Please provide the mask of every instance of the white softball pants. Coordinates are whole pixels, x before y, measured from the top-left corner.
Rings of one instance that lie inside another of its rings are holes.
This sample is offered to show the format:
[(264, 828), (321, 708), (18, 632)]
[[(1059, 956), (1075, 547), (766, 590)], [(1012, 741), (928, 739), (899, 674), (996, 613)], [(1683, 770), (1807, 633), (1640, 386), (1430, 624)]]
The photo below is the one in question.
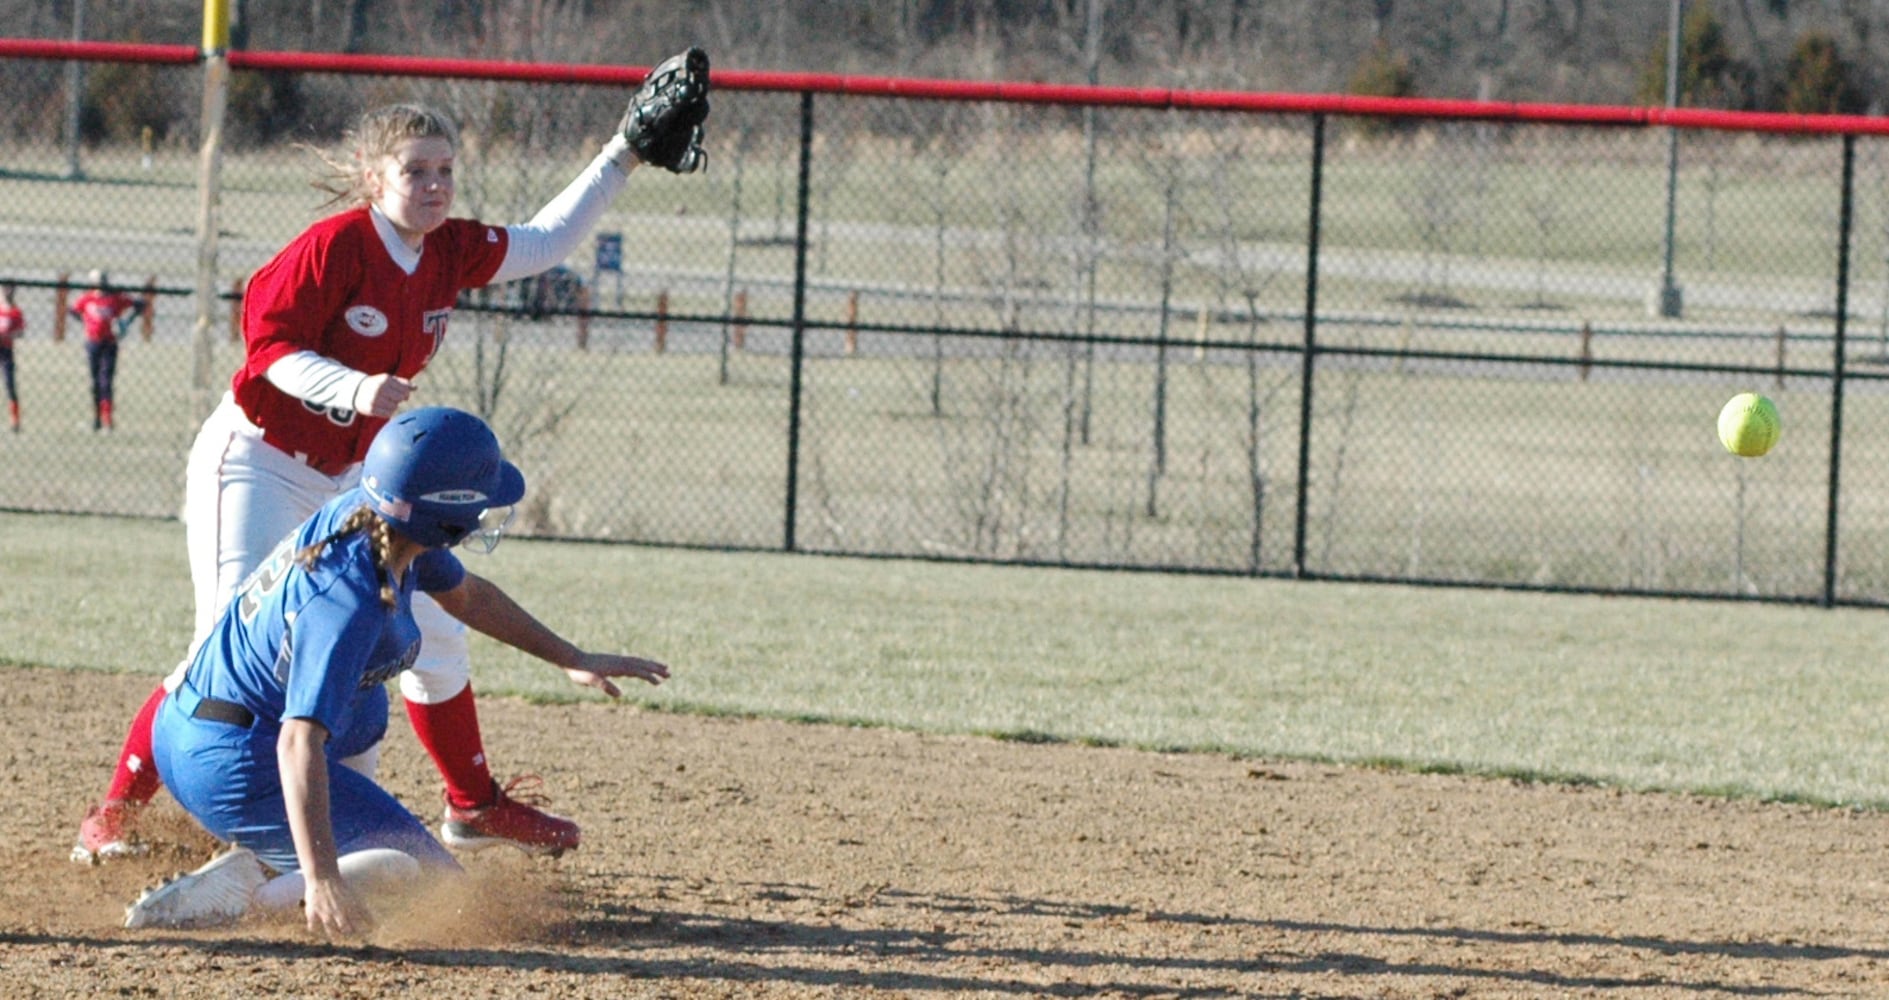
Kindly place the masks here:
[[(262, 430), (251, 424), (228, 393), (202, 426), (187, 460), (185, 518), (188, 559), (195, 596), (195, 626), (188, 656), (164, 683), (173, 691), (191, 659), (240, 585), (279, 542), (328, 501), (357, 484), (360, 472), (357, 464), (330, 478), (262, 440)], [(455, 697), (468, 686), (470, 669), (466, 627), (425, 594), (415, 594), (413, 612), (422, 634), (421, 650), (415, 665), (400, 675), (401, 692), (408, 700), (433, 705)]]

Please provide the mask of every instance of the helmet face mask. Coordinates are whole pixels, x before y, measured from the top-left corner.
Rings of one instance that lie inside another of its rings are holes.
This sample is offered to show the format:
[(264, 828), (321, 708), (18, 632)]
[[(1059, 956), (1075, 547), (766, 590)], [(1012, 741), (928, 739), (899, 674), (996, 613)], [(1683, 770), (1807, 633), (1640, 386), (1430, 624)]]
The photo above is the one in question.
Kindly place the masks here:
[(477, 416), (450, 408), (429, 406), (394, 417), (375, 438), (364, 461), (361, 484), (377, 514), (405, 536), (429, 548), (443, 548), (470, 541), (472, 550), (488, 552), (495, 547), (525, 490), (523, 475), (504, 459), (492, 431)]
[(517, 506), (509, 504), (484, 509), (479, 516), (478, 527), (472, 532), (462, 537), (460, 547), (481, 554), (489, 554), (496, 548), (516, 515)]

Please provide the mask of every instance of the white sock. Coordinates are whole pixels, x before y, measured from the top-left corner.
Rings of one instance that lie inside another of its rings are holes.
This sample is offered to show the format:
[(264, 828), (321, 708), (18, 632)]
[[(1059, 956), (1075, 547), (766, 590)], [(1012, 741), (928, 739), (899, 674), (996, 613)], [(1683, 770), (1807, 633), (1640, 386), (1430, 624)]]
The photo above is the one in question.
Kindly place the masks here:
[[(338, 858), (341, 876), (354, 891), (368, 897), (399, 893), (418, 881), (421, 871), (418, 861), (405, 853), (390, 848), (374, 848), (349, 853)], [(258, 889), (254, 897), (254, 905), (264, 910), (278, 913), (296, 908), (303, 902), (307, 882), (299, 871), (276, 876)]]
[(370, 779), (374, 779), (381, 754), (382, 744), (378, 742), (366, 750), (356, 755), (341, 759), (339, 763)]

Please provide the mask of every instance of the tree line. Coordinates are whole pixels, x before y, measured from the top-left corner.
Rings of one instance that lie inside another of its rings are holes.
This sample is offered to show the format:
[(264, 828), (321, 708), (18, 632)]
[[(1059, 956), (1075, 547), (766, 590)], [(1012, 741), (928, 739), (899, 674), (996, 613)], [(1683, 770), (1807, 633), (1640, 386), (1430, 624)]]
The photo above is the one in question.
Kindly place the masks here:
[[(232, 0), (234, 48), (647, 65), (688, 44), (703, 44), (726, 68), (1172, 87), (1608, 104), (1664, 104), (1670, 0), (812, 0)], [(1889, 0), (1683, 0), (1680, 104), (1746, 110), (1869, 113), (1889, 103)], [(202, 0), (0, 0), (12, 35), (196, 45), (201, 35)], [(81, 123), (88, 141), (125, 141), (151, 131), (159, 140), (194, 123), (200, 101), (190, 79), (137, 66), (96, 66), (87, 71)], [(325, 118), (317, 81), (237, 73), (229, 116), (233, 141), (270, 141), (291, 130), (321, 134), (338, 126)], [(41, 133), (64, 115), (64, 75), (48, 64), (0, 66), (14, 100), (0, 120), (14, 134)]]

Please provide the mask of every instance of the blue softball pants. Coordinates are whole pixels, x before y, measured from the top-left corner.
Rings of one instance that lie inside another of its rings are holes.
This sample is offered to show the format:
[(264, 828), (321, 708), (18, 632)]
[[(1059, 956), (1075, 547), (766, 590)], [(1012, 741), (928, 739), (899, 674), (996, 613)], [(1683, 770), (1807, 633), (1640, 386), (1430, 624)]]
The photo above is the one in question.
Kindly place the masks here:
[[(299, 870), (277, 759), (278, 723), (259, 719), (247, 727), (192, 716), (202, 698), (186, 683), (165, 698), (155, 718), (153, 756), (161, 778), (179, 803), (215, 837), (251, 849), (268, 866), (283, 874)], [(338, 762), (378, 741), (386, 728), (387, 706), (385, 688), (376, 688), (378, 705), (364, 703), (355, 714), (364, 723), (330, 739), (325, 749), (333, 829), (337, 856), (371, 848), (393, 848), (414, 857), (424, 868), (459, 870), (459, 866), (426, 825), (372, 780)]]

